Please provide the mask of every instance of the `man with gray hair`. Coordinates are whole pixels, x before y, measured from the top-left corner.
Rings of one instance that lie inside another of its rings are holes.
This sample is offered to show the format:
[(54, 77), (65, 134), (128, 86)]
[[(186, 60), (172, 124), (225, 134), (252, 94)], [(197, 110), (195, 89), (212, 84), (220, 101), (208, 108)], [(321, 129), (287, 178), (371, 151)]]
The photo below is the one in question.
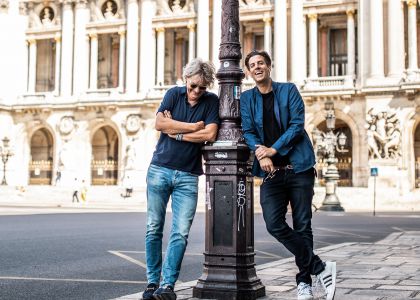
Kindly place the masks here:
[[(161, 134), (154, 153), (147, 175), (147, 231), (145, 240), (147, 273), (148, 286), (143, 293), (142, 299), (176, 299), (174, 287), (179, 275), (181, 265), (186, 247), (189, 232), (196, 210), (198, 191), (198, 176), (203, 174), (201, 146), (205, 141), (214, 141), (216, 138), (219, 120), (218, 114), (219, 108), (218, 96), (205, 90), (213, 84), (215, 71), (214, 66), (209, 62), (204, 62), (200, 59), (194, 59), (185, 66), (183, 75), (186, 86), (172, 88), (167, 91), (157, 113), (155, 127)], [(170, 196), (172, 200), (172, 226), (165, 258), (162, 265), (162, 240), (166, 209)]]

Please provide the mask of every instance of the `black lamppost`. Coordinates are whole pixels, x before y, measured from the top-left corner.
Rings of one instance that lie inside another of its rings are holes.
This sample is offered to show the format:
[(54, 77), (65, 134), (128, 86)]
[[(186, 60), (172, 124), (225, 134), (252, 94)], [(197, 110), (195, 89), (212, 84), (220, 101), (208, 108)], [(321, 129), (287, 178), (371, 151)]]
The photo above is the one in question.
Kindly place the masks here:
[(249, 161), (250, 152), (243, 139), (240, 123), (239, 101), (241, 90), (241, 84), (244, 74), (240, 67), (241, 51), (239, 40), (239, 5), (238, 0), (222, 0), (222, 32), (219, 56), (222, 65), (218, 71), (220, 107), (219, 112), (221, 123), (218, 134), (217, 141), (204, 147), (206, 183), (206, 231), (203, 273), (193, 290), (193, 296), (198, 298), (213, 299), (254, 299), (265, 295), (265, 288), (256, 274), (254, 259), (255, 255), (254, 249), (253, 216), (253, 179), (250, 173), (250, 166)]
[(326, 122), (327, 132), (325, 133), (315, 129), (313, 132), (313, 136), (315, 152), (326, 160), (327, 164), (327, 170), (324, 176), (325, 180), (326, 194), (325, 198), (322, 203), (322, 206), (318, 209), (326, 211), (344, 211), (336, 194), (336, 189), (339, 178), (339, 173), (336, 164), (338, 161), (335, 155), (335, 151), (342, 153), (349, 151), (344, 148), (347, 138), (343, 132), (338, 133), (334, 133), (335, 125), (334, 103), (330, 100), (325, 103)]
[(6, 176), (6, 165), (10, 156), (11, 156), (14, 154), (12, 150), (9, 146), (9, 144), (10, 140), (6, 137), (2, 138), (3, 146), (0, 146), (0, 154), (2, 159), (3, 165), (3, 178), (1, 184), (2, 185), (7, 185)]

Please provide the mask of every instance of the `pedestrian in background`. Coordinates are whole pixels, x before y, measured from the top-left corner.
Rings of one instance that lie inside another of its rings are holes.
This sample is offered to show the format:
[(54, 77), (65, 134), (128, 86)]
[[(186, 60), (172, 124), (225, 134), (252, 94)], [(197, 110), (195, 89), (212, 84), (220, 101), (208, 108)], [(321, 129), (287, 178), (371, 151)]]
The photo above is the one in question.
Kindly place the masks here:
[(74, 180), (73, 186), (73, 190), (72, 203), (76, 202), (75, 201), (76, 199), (77, 203), (79, 203), (79, 199), (78, 195), (79, 191), (78, 180), (76, 177)]

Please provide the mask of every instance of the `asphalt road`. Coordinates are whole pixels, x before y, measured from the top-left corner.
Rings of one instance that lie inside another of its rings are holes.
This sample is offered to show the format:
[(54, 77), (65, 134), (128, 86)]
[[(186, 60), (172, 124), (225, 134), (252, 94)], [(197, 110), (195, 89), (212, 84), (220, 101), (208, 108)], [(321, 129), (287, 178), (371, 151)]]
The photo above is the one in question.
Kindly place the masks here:
[[(145, 213), (99, 213), (97, 214), (64, 214), (0, 216), (0, 299), (110, 299), (142, 291), (146, 284), (144, 261)], [(372, 216), (367, 214), (330, 214), (316, 212), (313, 219), (315, 242), (315, 248), (346, 242), (375, 242), (396, 231), (420, 230), (420, 215), (394, 214)], [(190, 234), (189, 243), (179, 279), (184, 282), (196, 279), (201, 275), (202, 268), (204, 240), (204, 214), (199, 213), (196, 217)], [(286, 249), (279, 244), (267, 233), (261, 214), (256, 214), (255, 219), (255, 237), (256, 263), (261, 264), (291, 256)], [(167, 238), (171, 215), (168, 213), (165, 235)]]

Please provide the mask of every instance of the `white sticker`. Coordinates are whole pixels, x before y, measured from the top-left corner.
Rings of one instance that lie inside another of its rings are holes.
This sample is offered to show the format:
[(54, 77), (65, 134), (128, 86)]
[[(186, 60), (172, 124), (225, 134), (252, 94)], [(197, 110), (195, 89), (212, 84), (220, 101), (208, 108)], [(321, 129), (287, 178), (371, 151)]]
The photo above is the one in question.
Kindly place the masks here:
[(215, 157), (218, 158), (228, 158), (228, 153), (226, 152), (215, 152)]
[(228, 63), (227, 61), (223, 63), (223, 67), (225, 68), (229, 67), (230, 63), (229, 65), (229, 61)]

